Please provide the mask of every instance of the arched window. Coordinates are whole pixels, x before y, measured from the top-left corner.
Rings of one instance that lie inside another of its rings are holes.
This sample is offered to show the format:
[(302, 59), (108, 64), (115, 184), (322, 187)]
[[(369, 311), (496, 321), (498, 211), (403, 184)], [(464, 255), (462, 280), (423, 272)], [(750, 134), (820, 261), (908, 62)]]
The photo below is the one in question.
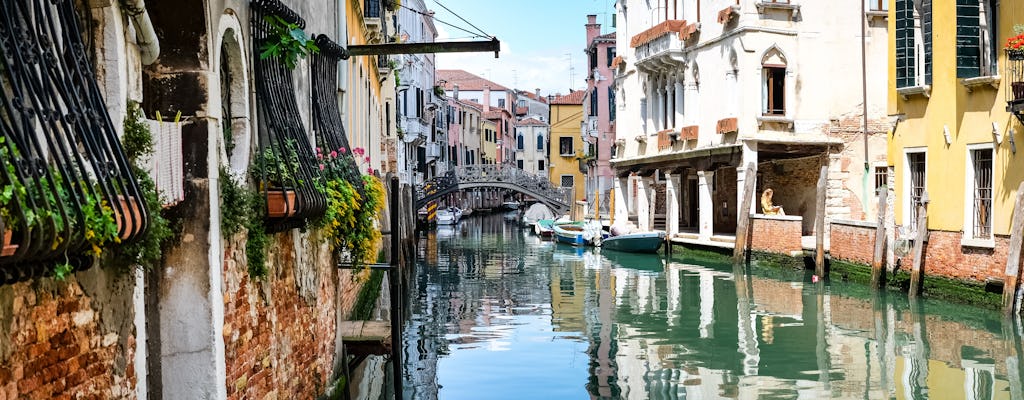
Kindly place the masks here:
[(785, 105), (785, 101), (786, 83), (785, 82), (787, 66), (786, 58), (778, 48), (773, 47), (765, 53), (762, 59), (762, 115), (776, 115), (781, 116), (786, 114)]

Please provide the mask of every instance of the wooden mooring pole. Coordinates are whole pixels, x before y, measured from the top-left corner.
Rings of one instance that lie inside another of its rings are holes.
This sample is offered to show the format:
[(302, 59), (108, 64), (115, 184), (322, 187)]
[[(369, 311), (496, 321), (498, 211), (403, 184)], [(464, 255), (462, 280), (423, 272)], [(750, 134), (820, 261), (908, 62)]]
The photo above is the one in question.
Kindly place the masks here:
[(817, 186), (817, 192), (815, 218), (814, 224), (815, 236), (815, 274), (822, 278), (826, 277), (825, 259), (824, 250), (826, 202), (826, 198), (828, 171), (827, 152), (821, 164)]
[(871, 287), (876, 288), (881, 287), (884, 283), (885, 259), (885, 255), (886, 233), (885, 224), (887, 209), (887, 196), (888, 192), (886, 188), (882, 187), (879, 191), (878, 196), (877, 222), (875, 235), (874, 252), (871, 266), (872, 270)]
[(927, 226), (927, 208), (925, 204), (927, 201), (927, 193), (923, 196), (922, 203), (918, 206), (917, 237), (916, 235), (913, 251), (913, 259), (909, 291), (909, 296), (914, 297), (918, 296), (921, 291), (921, 286), (923, 255), (924, 245), (928, 235)]
[(733, 262), (737, 265), (745, 262), (750, 223), (750, 212), (756, 187), (756, 177), (755, 164), (751, 162), (746, 166), (742, 201), (737, 213), (738, 217), (736, 234), (734, 248)]
[(403, 346), (402, 333), (403, 322), (402, 297), (403, 293), (402, 286), (402, 277), (400, 265), (401, 234), (398, 228), (400, 223), (399, 198), (399, 180), (397, 176), (392, 176), (389, 183), (389, 203), (390, 224), (389, 228), (390, 250), (390, 267), (388, 273), (390, 304), (391, 354), (394, 396), (395, 400), (403, 398), (403, 389), (402, 358)]
[(1022, 182), (1018, 188), (1011, 226), (1011, 234), (1008, 251), (1008, 255), (1005, 270), (1003, 293), (1003, 307), (1006, 313), (1012, 315), (1016, 315), (1020, 313), (1020, 290), (1019, 286), (1022, 245), (1024, 245), (1024, 211), (1024, 182)]

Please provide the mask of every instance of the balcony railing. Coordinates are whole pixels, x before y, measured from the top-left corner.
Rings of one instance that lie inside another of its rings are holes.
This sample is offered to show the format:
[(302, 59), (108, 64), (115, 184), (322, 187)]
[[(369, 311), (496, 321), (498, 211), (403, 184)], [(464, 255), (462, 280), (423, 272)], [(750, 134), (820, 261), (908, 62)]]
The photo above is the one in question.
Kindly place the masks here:
[(1006, 57), (1005, 70), (1004, 74), (1009, 85), (1006, 91), (1006, 95), (1007, 111), (1012, 112), (1024, 124), (1024, 49), (1017, 50), (1011, 49), (1006, 49)]
[(666, 54), (679, 53), (683, 50), (685, 38), (683, 34), (689, 31), (688, 26), (685, 20), (668, 20), (652, 27), (636, 35), (631, 38), (631, 47), (636, 48), (637, 66), (642, 65), (649, 61), (654, 57)]

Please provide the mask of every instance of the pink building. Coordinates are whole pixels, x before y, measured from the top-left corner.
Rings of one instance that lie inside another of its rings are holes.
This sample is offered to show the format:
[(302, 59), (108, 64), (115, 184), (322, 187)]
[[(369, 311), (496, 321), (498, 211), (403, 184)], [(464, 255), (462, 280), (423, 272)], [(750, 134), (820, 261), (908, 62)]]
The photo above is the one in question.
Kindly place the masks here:
[(584, 118), (581, 134), (586, 144), (584, 151), (586, 155), (593, 157), (589, 164), (586, 180), (586, 193), (601, 192), (601, 210), (608, 210), (607, 195), (613, 186), (614, 176), (610, 163), (616, 138), (614, 125), (616, 109), (611, 66), (616, 56), (615, 31), (601, 35), (601, 25), (596, 22), (596, 15), (588, 15), (586, 27), (588, 84), (586, 96), (584, 100)]

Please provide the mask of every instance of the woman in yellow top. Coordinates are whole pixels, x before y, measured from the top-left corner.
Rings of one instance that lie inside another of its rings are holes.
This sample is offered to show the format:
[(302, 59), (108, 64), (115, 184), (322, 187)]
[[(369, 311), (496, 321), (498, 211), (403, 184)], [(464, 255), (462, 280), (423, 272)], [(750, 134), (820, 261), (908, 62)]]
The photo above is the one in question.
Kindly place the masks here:
[(773, 195), (773, 190), (769, 188), (764, 191), (761, 197), (762, 213), (765, 215), (786, 215), (782, 207), (783, 206), (774, 206), (772, 201)]

